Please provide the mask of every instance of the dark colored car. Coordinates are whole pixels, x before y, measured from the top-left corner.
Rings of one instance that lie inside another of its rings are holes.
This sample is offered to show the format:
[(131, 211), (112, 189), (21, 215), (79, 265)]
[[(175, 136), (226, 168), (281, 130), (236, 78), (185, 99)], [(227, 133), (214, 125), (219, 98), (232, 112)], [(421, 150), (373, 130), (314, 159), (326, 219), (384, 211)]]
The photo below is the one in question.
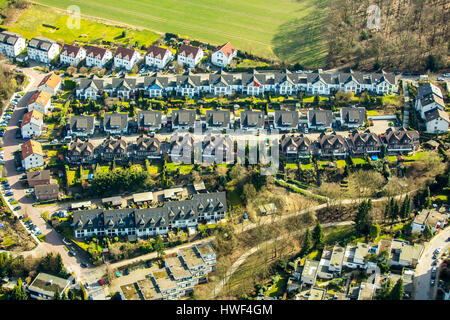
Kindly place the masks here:
[(14, 211), (17, 211), (21, 209), (21, 206), (18, 206), (14, 208)]
[(81, 267), (83, 268), (87, 268), (89, 266), (85, 263), (81, 263)]
[(6, 195), (4, 196), (13, 196), (13, 192), (8, 192), (4, 194)]

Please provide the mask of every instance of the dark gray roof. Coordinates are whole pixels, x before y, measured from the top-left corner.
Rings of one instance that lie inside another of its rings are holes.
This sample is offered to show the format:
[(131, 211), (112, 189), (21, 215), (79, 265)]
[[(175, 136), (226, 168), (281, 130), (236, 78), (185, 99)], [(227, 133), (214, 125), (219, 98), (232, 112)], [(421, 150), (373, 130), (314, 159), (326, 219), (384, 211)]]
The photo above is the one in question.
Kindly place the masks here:
[(4, 31), (2, 32), (0, 32), (0, 43), (2, 43), (6, 45), (11, 45), (11, 46), (15, 45), (15, 44), (19, 38), (24, 38), (20, 35), (12, 32)]
[(225, 213), (227, 210), (227, 203), (225, 192), (207, 193), (193, 195), (191, 199), (187, 200), (165, 202), (161, 207), (142, 209), (137, 209), (131, 208), (112, 210), (101, 209), (73, 211), (74, 230), (80, 230), (93, 228), (110, 230), (122, 227), (148, 228), (161, 227), (166, 227), (178, 220), (200, 220), (205, 214), (214, 212)]
[(94, 123), (95, 117), (93, 116), (86, 116), (80, 115), (82, 116), (71, 116), (70, 121), (70, 127), (72, 131), (79, 132), (77, 131), (85, 132), (89, 132), (93, 130), (94, 128)]
[(431, 94), (434, 94), (441, 98), (443, 98), (442, 93), (439, 87), (436, 86), (431, 83), (425, 83), (427, 84), (420, 85), (418, 89), (418, 92), (416, 96), (416, 99), (421, 99)]
[(104, 116), (103, 122), (105, 130), (109, 130), (114, 129), (119, 130), (123, 130), (127, 127), (128, 123), (128, 114), (124, 113), (106, 113)]
[(172, 112), (172, 118), (173, 124), (177, 126), (181, 125), (186, 126), (193, 126), (195, 121), (195, 111), (193, 110), (176, 110)]
[(219, 110), (214, 110), (212, 111), (207, 111), (206, 116), (206, 123), (211, 127), (225, 128), (229, 126), (230, 122), (230, 113), (229, 111)]
[(331, 111), (329, 110), (315, 109), (309, 109), (308, 112), (310, 124), (313, 126), (324, 126), (328, 127), (331, 126), (333, 120), (333, 116)]
[(56, 42), (50, 39), (41, 37), (35, 37), (30, 40), (28, 44), (28, 47), (34, 48), (43, 51), (48, 51), (53, 44), (56, 44)]
[(138, 125), (142, 127), (146, 126), (147, 127), (159, 127), (161, 123), (162, 115), (161, 111), (158, 111), (148, 110), (146, 111), (139, 111), (137, 117), (138, 121)]
[(298, 126), (298, 122), (299, 116), (297, 111), (277, 110), (274, 115), (274, 120), (275, 124), (279, 127), (294, 127)]
[(364, 125), (366, 118), (366, 111), (364, 107), (345, 107), (341, 109), (342, 123), (343, 125), (352, 124), (352, 125), (357, 124), (360, 126)]
[(244, 111), (240, 113), (241, 126), (248, 128), (261, 128), (261, 130), (264, 126), (264, 115), (262, 112), (252, 111)]

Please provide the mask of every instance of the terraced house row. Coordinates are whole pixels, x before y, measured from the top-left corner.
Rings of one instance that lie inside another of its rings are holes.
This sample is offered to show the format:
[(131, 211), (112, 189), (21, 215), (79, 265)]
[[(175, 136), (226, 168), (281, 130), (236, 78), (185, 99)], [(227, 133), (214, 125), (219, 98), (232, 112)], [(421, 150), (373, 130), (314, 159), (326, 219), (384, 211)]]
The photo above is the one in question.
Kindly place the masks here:
[(229, 96), (235, 93), (250, 95), (262, 95), (266, 93), (289, 95), (301, 92), (328, 95), (339, 90), (346, 92), (360, 93), (366, 90), (378, 94), (390, 94), (398, 91), (397, 79), (394, 74), (382, 71), (374, 73), (363, 73), (351, 71), (346, 73), (340, 72), (323, 72), (319, 70), (308, 73), (294, 73), (287, 70), (275, 71), (256, 71), (241, 73), (228, 73), (222, 70), (215, 73), (196, 74), (189, 72), (182, 75), (164, 75), (157, 73), (145, 77), (76, 79), (77, 83), (76, 94), (79, 99), (97, 99), (106, 93), (110, 96), (128, 99), (143, 91), (144, 95), (150, 97), (160, 97), (171, 93), (176, 95), (194, 97), (204, 94), (221, 95)]
[[(128, 142), (122, 137), (108, 137), (96, 148), (90, 139), (82, 140), (78, 138), (69, 145), (67, 156), (67, 161), (72, 164), (91, 164), (100, 160), (108, 162), (115, 161), (140, 161), (156, 159), (160, 159), (165, 155), (171, 156), (172, 161), (178, 162), (191, 163), (195, 160), (208, 164), (226, 162), (234, 162), (236, 149), (235, 142), (236, 138), (226, 135), (210, 133), (195, 139), (192, 134), (173, 134), (168, 141), (161, 141), (155, 136), (151, 137), (144, 135), (139, 136), (135, 142)], [(288, 160), (295, 160), (314, 156), (344, 158), (351, 156), (361, 157), (366, 156), (378, 156), (384, 152), (388, 154), (404, 154), (417, 151), (419, 144), (419, 135), (417, 131), (407, 130), (403, 128), (396, 130), (390, 128), (382, 135), (377, 135), (369, 130), (363, 131), (353, 130), (347, 138), (335, 133), (322, 133), (316, 141), (312, 141), (308, 136), (301, 134), (284, 134), (279, 141), (280, 147), (280, 154)]]
[(221, 221), (225, 218), (228, 207), (225, 192), (217, 192), (215, 193), (203, 193), (195, 194), (189, 199), (185, 200), (164, 202), (162, 206), (153, 208), (139, 209), (130, 208), (109, 210), (105, 209), (83, 210), (77, 210), (73, 212), (73, 222), (74, 234), (76, 238), (85, 237), (112, 236), (126, 236), (131, 235), (139, 237), (143, 237), (154, 236), (158, 234), (167, 234), (170, 229), (196, 227), (200, 223), (215, 223)]

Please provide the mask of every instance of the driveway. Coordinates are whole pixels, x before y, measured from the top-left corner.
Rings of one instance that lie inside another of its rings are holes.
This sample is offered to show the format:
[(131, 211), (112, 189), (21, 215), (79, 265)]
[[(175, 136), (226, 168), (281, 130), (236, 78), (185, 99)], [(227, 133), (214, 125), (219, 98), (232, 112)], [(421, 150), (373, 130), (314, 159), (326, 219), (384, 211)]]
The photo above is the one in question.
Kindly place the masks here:
[(437, 280), (435, 285), (431, 289), (430, 285), (433, 256), (434, 251), (441, 246), (443, 248), (440, 254), (450, 247), (450, 242), (446, 242), (446, 239), (450, 237), (450, 226), (446, 226), (448, 227), (442, 230), (429, 242), (425, 244), (425, 248), (422, 254), (416, 267), (415, 274), (415, 287), (414, 300), (433, 300), (436, 294), (437, 286), (436, 288)]

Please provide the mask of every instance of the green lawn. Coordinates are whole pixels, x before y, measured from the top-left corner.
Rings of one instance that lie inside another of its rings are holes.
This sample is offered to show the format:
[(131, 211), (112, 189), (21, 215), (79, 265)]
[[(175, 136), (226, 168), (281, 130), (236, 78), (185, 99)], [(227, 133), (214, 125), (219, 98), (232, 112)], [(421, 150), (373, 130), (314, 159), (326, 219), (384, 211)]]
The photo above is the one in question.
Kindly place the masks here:
[(172, 163), (167, 163), (167, 171), (176, 171), (179, 169), (180, 169), (179, 173), (183, 175), (185, 174), (189, 174), (192, 170), (194, 166), (195, 165), (188, 165)]
[(76, 171), (72, 170), (71, 170), (67, 171), (67, 173), (68, 185), (71, 186), (75, 184)]
[(314, 168), (314, 167), (313, 163), (308, 163), (310, 164), (301, 164), (301, 169), (304, 170), (313, 170)]
[(367, 161), (363, 158), (353, 158), (353, 161), (355, 165), (360, 165), (367, 164)]
[(410, 156), (406, 156), (405, 159), (406, 160), (414, 161), (418, 161), (422, 160), (427, 156), (428, 152), (420, 151), (418, 153), (417, 151), (414, 155)]
[(274, 283), (271, 287), (271, 288), (266, 291), (265, 294), (265, 295), (270, 297), (279, 296), (283, 295), (286, 289), (288, 279), (287, 277), (283, 275), (284, 276), (279, 275)]
[(344, 168), (346, 165), (346, 161), (344, 160), (336, 160), (337, 167), (340, 168)]
[[(323, 30), (327, 4), (324, 0), (304, 0), (300, 1), (288, 0), (250, 0), (246, 1), (234, 0), (213, 1), (207, 0), (192, 0), (188, 1), (170, 0), (161, 1), (155, 0), (115, 0), (103, 1), (79, 0), (75, 2), (71, 0), (35, 0), (35, 2), (65, 10), (70, 5), (77, 4), (80, 8), (83, 15), (92, 16), (137, 26), (162, 33), (167, 32), (178, 34), (209, 43), (217, 45), (230, 41), (237, 49), (258, 55), (281, 60), (290, 63), (297, 62), (310, 67), (323, 65), (327, 52)], [(42, 21), (42, 16), (32, 14), (31, 19)], [(82, 29), (88, 32), (93, 30), (82, 25)], [(102, 37), (102, 31), (95, 33)]]
[(285, 168), (287, 169), (298, 170), (298, 165), (295, 163), (286, 163)]
[[(33, 6), (19, 17), (16, 23), (8, 30), (22, 34), (24, 37), (29, 39), (36, 36), (41, 36), (62, 41), (66, 43), (72, 43), (73, 41), (88, 42), (113, 41), (125, 45), (134, 45), (136, 40), (139, 45), (149, 45), (156, 41), (160, 36), (152, 31), (146, 30), (140, 31), (128, 30), (125, 37), (121, 37), (124, 28), (110, 26), (100, 23), (82, 19), (80, 25), (81, 29), (69, 29), (67, 24), (68, 16), (59, 13), (55, 10), (40, 6)], [(65, 10), (70, 5), (75, 4), (70, 1), (63, 1), (59, 0), (54, 2), (60, 4), (67, 2), (62, 8)], [(54, 26), (59, 29), (53, 29), (42, 25), (45, 24)], [(87, 15), (87, 11), (82, 8), (81, 13)], [(101, 13), (97, 10), (94, 15)]]

